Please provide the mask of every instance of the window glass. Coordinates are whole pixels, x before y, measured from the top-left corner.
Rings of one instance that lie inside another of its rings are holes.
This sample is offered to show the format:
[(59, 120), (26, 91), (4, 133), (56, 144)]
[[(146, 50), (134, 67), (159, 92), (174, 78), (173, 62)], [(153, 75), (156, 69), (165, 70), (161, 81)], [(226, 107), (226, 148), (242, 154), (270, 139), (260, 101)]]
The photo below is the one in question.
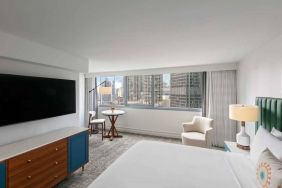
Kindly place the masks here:
[(202, 82), (203, 74), (201, 73), (196, 72), (194, 73), (177, 73), (171, 74), (171, 86), (170, 105), (171, 107), (182, 108), (202, 108)]
[(123, 105), (125, 101), (124, 100), (124, 86), (123, 88), (124, 82), (124, 77), (122, 76), (115, 76), (115, 91), (114, 98), (117, 104), (119, 105)]
[(187, 79), (187, 73), (176, 73), (171, 74), (171, 89), (170, 102), (170, 106), (172, 107), (185, 108), (187, 105)]
[(203, 84), (203, 73), (195, 72), (188, 74), (188, 78), (189, 82), (187, 88), (188, 92), (187, 93), (187, 108), (202, 108), (202, 104), (203, 90), (202, 92)]
[(154, 103), (155, 107), (160, 107), (169, 108), (170, 106), (170, 74), (164, 74), (160, 75), (154, 75)]
[[(122, 76), (115, 76), (111, 77), (96, 77), (97, 84), (98, 88), (97, 90), (98, 94), (98, 104), (101, 105), (110, 105), (113, 103), (120, 105), (124, 104), (124, 94), (123, 83), (124, 77)], [(110, 94), (102, 92), (103, 88), (104, 88), (106, 87), (111, 90), (111, 93)]]
[(153, 108), (162, 108), (185, 109), (192, 109), (190, 108), (200, 109), (202, 108), (203, 86), (203, 72), (193, 72), (189, 73), (173, 73), (150, 75), (122, 76), (102, 77), (96, 77), (97, 85), (102, 84), (102, 85), (98, 87), (110, 87), (112, 92), (105, 94), (98, 92), (98, 105), (110, 105), (113, 103), (120, 105), (141, 106), (145, 106)]
[(137, 105), (152, 105), (152, 76), (150, 75), (144, 75), (140, 76), (128, 76), (127, 79), (127, 104), (132, 105), (132, 104)]

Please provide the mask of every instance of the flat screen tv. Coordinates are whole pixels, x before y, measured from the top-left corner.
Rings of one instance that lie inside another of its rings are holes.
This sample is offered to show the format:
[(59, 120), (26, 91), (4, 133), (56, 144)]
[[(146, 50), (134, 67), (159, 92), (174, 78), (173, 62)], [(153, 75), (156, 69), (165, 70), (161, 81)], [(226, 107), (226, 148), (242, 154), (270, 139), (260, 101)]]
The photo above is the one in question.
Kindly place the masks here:
[(58, 116), (74, 113), (76, 113), (76, 95), (75, 80), (70, 80), (56, 79), (37, 77), (23, 76), (3, 74), (0, 74), (0, 126), (29, 121), (36, 120)]

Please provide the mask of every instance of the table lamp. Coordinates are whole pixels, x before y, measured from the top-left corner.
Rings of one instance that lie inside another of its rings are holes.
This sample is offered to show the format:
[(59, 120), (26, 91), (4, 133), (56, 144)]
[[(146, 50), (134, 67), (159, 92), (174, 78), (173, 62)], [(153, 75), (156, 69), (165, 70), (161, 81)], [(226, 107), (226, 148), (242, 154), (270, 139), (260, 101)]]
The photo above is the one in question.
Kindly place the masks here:
[(239, 133), (236, 136), (237, 147), (241, 149), (248, 150), (250, 149), (250, 136), (246, 133), (245, 128), (245, 122), (254, 122), (258, 120), (258, 115), (259, 115), (258, 111), (258, 107), (253, 105), (252, 105), (232, 104), (230, 105), (229, 106), (229, 118), (233, 120), (240, 121), (241, 123), (241, 129)]

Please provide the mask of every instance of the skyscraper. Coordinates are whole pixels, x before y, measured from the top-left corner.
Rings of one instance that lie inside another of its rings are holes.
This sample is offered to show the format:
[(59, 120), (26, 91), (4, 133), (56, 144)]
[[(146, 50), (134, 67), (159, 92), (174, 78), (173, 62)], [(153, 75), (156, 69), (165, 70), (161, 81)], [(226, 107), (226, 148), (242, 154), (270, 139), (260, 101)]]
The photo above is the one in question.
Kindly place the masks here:
[(186, 108), (201, 108), (202, 104), (202, 87), (201, 89), (202, 83), (202, 73), (194, 72), (196, 73), (175, 73), (171, 74), (171, 86), (170, 105), (171, 107)]
[[(152, 104), (152, 93), (153, 89), (155, 93), (155, 102), (158, 102), (162, 97), (162, 83), (163, 85), (162, 79), (162, 75), (153, 75), (155, 76), (149, 75), (144, 75), (140, 76), (129, 76), (127, 77), (128, 95), (128, 103), (131, 104)], [(151, 84), (155, 83), (154, 84), (154, 85)]]
[(162, 101), (163, 91), (163, 79), (162, 75), (154, 75), (154, 103), (157, 104), (161, 101)]
[(187, 99), (188, 107), (191, 108), (202, 108), (202, 85), (203, 73), (193, 72), (194, 73), (189, 73), (188, 76), (189, 83)]

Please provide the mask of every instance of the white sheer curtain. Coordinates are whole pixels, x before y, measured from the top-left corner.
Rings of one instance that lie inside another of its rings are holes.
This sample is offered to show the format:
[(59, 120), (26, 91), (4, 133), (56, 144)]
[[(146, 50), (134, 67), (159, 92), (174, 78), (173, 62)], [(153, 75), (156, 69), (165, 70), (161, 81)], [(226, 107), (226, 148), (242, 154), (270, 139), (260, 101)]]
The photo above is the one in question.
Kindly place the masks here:
[(236, 104), (237, 100), (237, 84), (236, 71), (219, 71), (207, 72), (206, 93), (206, 111), (207, 117), (214, 119), (214, 136), (212, 144), (216, 146), (224, 147), (224, 141), (235, 141), (236, 134), (237, 130), (236, 122), (229, 119), (229, 104)]

